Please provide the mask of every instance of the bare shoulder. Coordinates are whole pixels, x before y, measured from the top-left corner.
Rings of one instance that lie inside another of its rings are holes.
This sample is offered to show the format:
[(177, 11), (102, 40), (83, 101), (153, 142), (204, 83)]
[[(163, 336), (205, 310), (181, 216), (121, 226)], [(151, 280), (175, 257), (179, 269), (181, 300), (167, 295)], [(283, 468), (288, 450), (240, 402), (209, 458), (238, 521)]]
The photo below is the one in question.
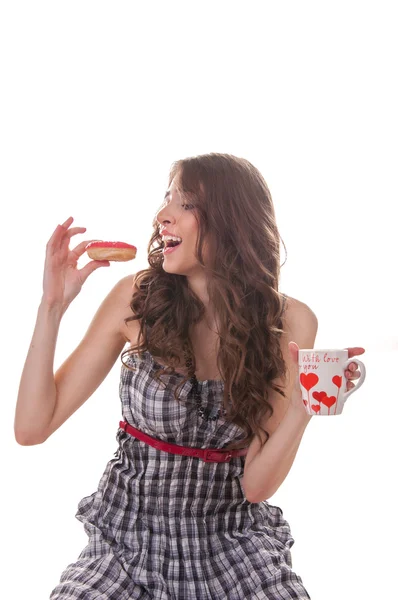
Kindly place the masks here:
[(124, 337), (125, 342), (134, 343), (139, 329), (139, 324), (138, 320), (125, 322), (125, 319), (132, 316), (131, 302), (133, 294), (136, 288), (135, 283), (136, 274), (132, 274), (123, 278), (116, 283), (110, 294), (112, 300), (113, 308), (117, 315), (117, 320), (121, 335)]
[[(316, 337), (318, 328), (318, 320), (313, 310), (304, 302), (292, 297), (287, 297), (285, 310), (282, 318), (283, 328), (283, 332), (280, 338), (280, 347), (283, 359), (286, 366), (286, 380), (278, 379), (274, 382), (284, 390), (288, 399), (289, 399), (293, 389), (295, 375), (297, 367), (293, 361), (289, 348), (289, 342), (295, 342), (301, 348), (309, 349), (314, 347)], [(271, 418), (271, 427), (274, 431), (288, 406), (288, 401), (282, 400), (280, 395), (274, 392), (270, 392), (270, 401), (276, 413)]]
[(284, 345), (290, 341), (295, 341), (300, 347), (307, 348), (306, 344), (314, 341), (318, 327), (318, 320), (314, 311), (304, 302), (292, 297), (287, 296), (286, 302), (286, 306), (283, 318), (283, 325), (284, 333), (282, 337), (282, 344)]
[[(292, 297), (287, 297), (285, 310), (282, 318), (283, 326), (283, 333), (280, 339), (280, 346), (283, 358), (287, 368), (287, 380), (289, 381), (292, 371), (295, 372), (296, 367), (292, 362), (288, 344), (293, 341), (301, 348), (309, 349), (314, 347), (314, 345), (318, 329), (318, 320), (314, 311), (304, 302)], [(292, 389), (288, 383), (288, 394)], [(283, 383), (278, 380), (278, 384)]]
[(132, 316), (131, 302), (135, 287), (135, 280), (136, 274), (131, 274), (117, 281), (107, 295), (99, 307), (93, 319), (87, 332), (87, 336), (91, 339), (95, 335), (103, 333), (118, 339), (120, 343), (125, 342), (134, 343), (139, 331), (139, 325), (138, 321), (131, 321), (125, 322), (125, 319)]

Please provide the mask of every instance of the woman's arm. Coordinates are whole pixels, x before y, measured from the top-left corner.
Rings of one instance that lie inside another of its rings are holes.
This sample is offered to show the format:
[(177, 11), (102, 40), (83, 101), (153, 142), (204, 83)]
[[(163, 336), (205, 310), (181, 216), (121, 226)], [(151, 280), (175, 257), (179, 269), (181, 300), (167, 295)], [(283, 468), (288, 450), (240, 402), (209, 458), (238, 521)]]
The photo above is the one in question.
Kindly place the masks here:
[(22, 445), (33, 445), (42, 443), (57, 429), (91, 396), (108, 374), (126, 343), (124, 318), (131, 315), (129, 304), (133, 291), (134, 275), (129, 275), (117, 283), (100, 306), (80, 344), (61, 366), (54, 375), (53, 366), (56, 343), (63, 310), (42, 301), (39, 308), (34, 332), (21, 377), (15, 415), (14, 430), (16, 441)]
[(312, 417), (306, 413), (304, 409), (300, 412), (296, 409), (289, 407), (278, 428), (266, 443), (262, 451), (257, 454), (250, 464), (250, 469), (246, 469), (242, 483), (248, 501), (257, 503), (271, 498), (281, 485), (287, 476), (293, 463), (304, 432), (309, 422)]
[(23, 445), (33, 444), (40, 434), (45, 423), (49, 422), (54, 410), (56, 395), (56, 389), (53, 372), (53, 366), (56, 343), (63, 312), (63, 308), (57, 305), (52, 306), (42, 301), (39, 307), (33, 335), (27, 355), (20, 382), (14, 424), (14, 430), (16, 441)]
[(296, 407), (291, 402), (292, 395), (295, 391), (297, 366), (293, 362), (288, 345), (289, 341), (293, 341), (303, 348), (314, 348), (318, 324), (316, 316), (307, 305), (289, 297), (285, 313), (284, 333), (281, 337), (281, 350), (287, 366), (287, 381), (284, 386), (278, 379), (275, 383), (285, 391), (286, 399), (271, 389), (269, 395), (269, 401), (274, 409), (274, 414), (263, 425), (270, 435), (262, 450), (258, 436), (253, 440), (246, 457), (244, 473), (242, 484), (247, 499), (251, 502), (259, 502), (269, 499), (278, 489), (289, 473), (305, 430), (311, 418), (300, 404)]

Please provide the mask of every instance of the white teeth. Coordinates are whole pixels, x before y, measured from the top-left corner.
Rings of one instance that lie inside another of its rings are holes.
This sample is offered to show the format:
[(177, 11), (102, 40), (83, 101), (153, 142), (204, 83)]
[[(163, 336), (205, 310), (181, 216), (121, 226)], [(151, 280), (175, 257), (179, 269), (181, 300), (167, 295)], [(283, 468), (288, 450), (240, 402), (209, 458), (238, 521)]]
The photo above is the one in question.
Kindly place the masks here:
[(181, 238), (176, 236), (166, 235), (167, 236), (162, 236), (162, 240), (165, 242), (171, 240), (175, 241), (182, 242), (182, 240)]

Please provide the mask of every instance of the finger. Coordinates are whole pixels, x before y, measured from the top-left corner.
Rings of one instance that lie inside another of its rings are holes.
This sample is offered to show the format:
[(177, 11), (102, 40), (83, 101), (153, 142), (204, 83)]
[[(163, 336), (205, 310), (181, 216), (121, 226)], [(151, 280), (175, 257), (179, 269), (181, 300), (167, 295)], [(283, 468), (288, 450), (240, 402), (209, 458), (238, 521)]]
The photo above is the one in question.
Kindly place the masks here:
[(83, 284), (92, 272), (101, 267), (105, 267), (110, 266), (110, 262), (108, 261), (91, 261), (81, 269), (79, 271), (81, 282)]
[(80, 233), (84, 233), (86, 230), (86, 228), (84, 227), (73, 227), (75, 228), (68, 229), (67, 234), (66, 234), (69, 239), (73, 236)]
[(62, 225), (58, 225), (52, 235), (48, 242), (47, 246), (50, 247), (54, 251), (58, 250), (60, 249), (65, 236), (66, 231), (73, 221), (73, 217), (69, 217)]
[(354, 362), (350, 362), (346, 368), (346, 375), (349, 375), (353, 372), (358, 369), (358, 364)]
[(355, 386), (355, 384), (353, 382), (349, 381), (348, 380), (346, 388), (347, 390), (348, 391), (354, 388)]
[(292, 341), (288, 343), (290, 355), (295, 364), (298, 364), (298, 360), (299, 346), (294, 342)]
[(69, 243), (72, 236), (79, 234), (84, 233), (86, 232), (86, 228), (82, 227), (76, 227), (74, 228), (68, 229), (62, 239), (61, 244), (62, 245), (69, 247)]
[(74, 217), (70, 217), (63, 223), (62, 227), (64, 227), (68, 228), (72, 223), (74, 219), (72, 218)]
[(350, 358), (354, 356), (363, 354), (365, 351), (365, 349), (361, 347), (349, 347), (351, 348), (346, 348), (344, 349), (348, 350), (348, 358)]
[(64, 240), (65, 234), (65, 230), (63, 226), (58, 224), (55, 230), (49, 240), (46, 247), (50, 249), (52, 253), (54, 253), (61, 249), (63, 240)]
[(87, 246), (92, 242), (98, 240), (85, 240), (80, 243), (74, 248), (69, 251), (73, 254), (76, 259), (81, 257), (86, 251)]
[(361, 376), (360, 371), (351, 372), (351, 371), (346, 370), (345, 373), (346, 378), (352, 380), (358, 379)]

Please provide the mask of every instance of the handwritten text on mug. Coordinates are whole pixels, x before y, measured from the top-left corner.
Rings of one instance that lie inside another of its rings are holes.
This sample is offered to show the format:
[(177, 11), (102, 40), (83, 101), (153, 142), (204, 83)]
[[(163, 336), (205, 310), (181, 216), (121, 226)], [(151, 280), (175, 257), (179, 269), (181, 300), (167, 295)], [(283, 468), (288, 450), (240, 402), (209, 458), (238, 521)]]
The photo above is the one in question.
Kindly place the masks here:
[[(308, 353), (303, 355), (302, 359), (303, 365), (298, 365), (303, 369), (304, 373), (311, 371), (316, 371), (318, 368), (319, 362), (320, 364), (322, 360), (318, 354), (312, 354)], [(324, 353), (323, 358), (323, 363), (340, 363), (340, 357), (332, 357), (328, 356), (328, 353)]]

